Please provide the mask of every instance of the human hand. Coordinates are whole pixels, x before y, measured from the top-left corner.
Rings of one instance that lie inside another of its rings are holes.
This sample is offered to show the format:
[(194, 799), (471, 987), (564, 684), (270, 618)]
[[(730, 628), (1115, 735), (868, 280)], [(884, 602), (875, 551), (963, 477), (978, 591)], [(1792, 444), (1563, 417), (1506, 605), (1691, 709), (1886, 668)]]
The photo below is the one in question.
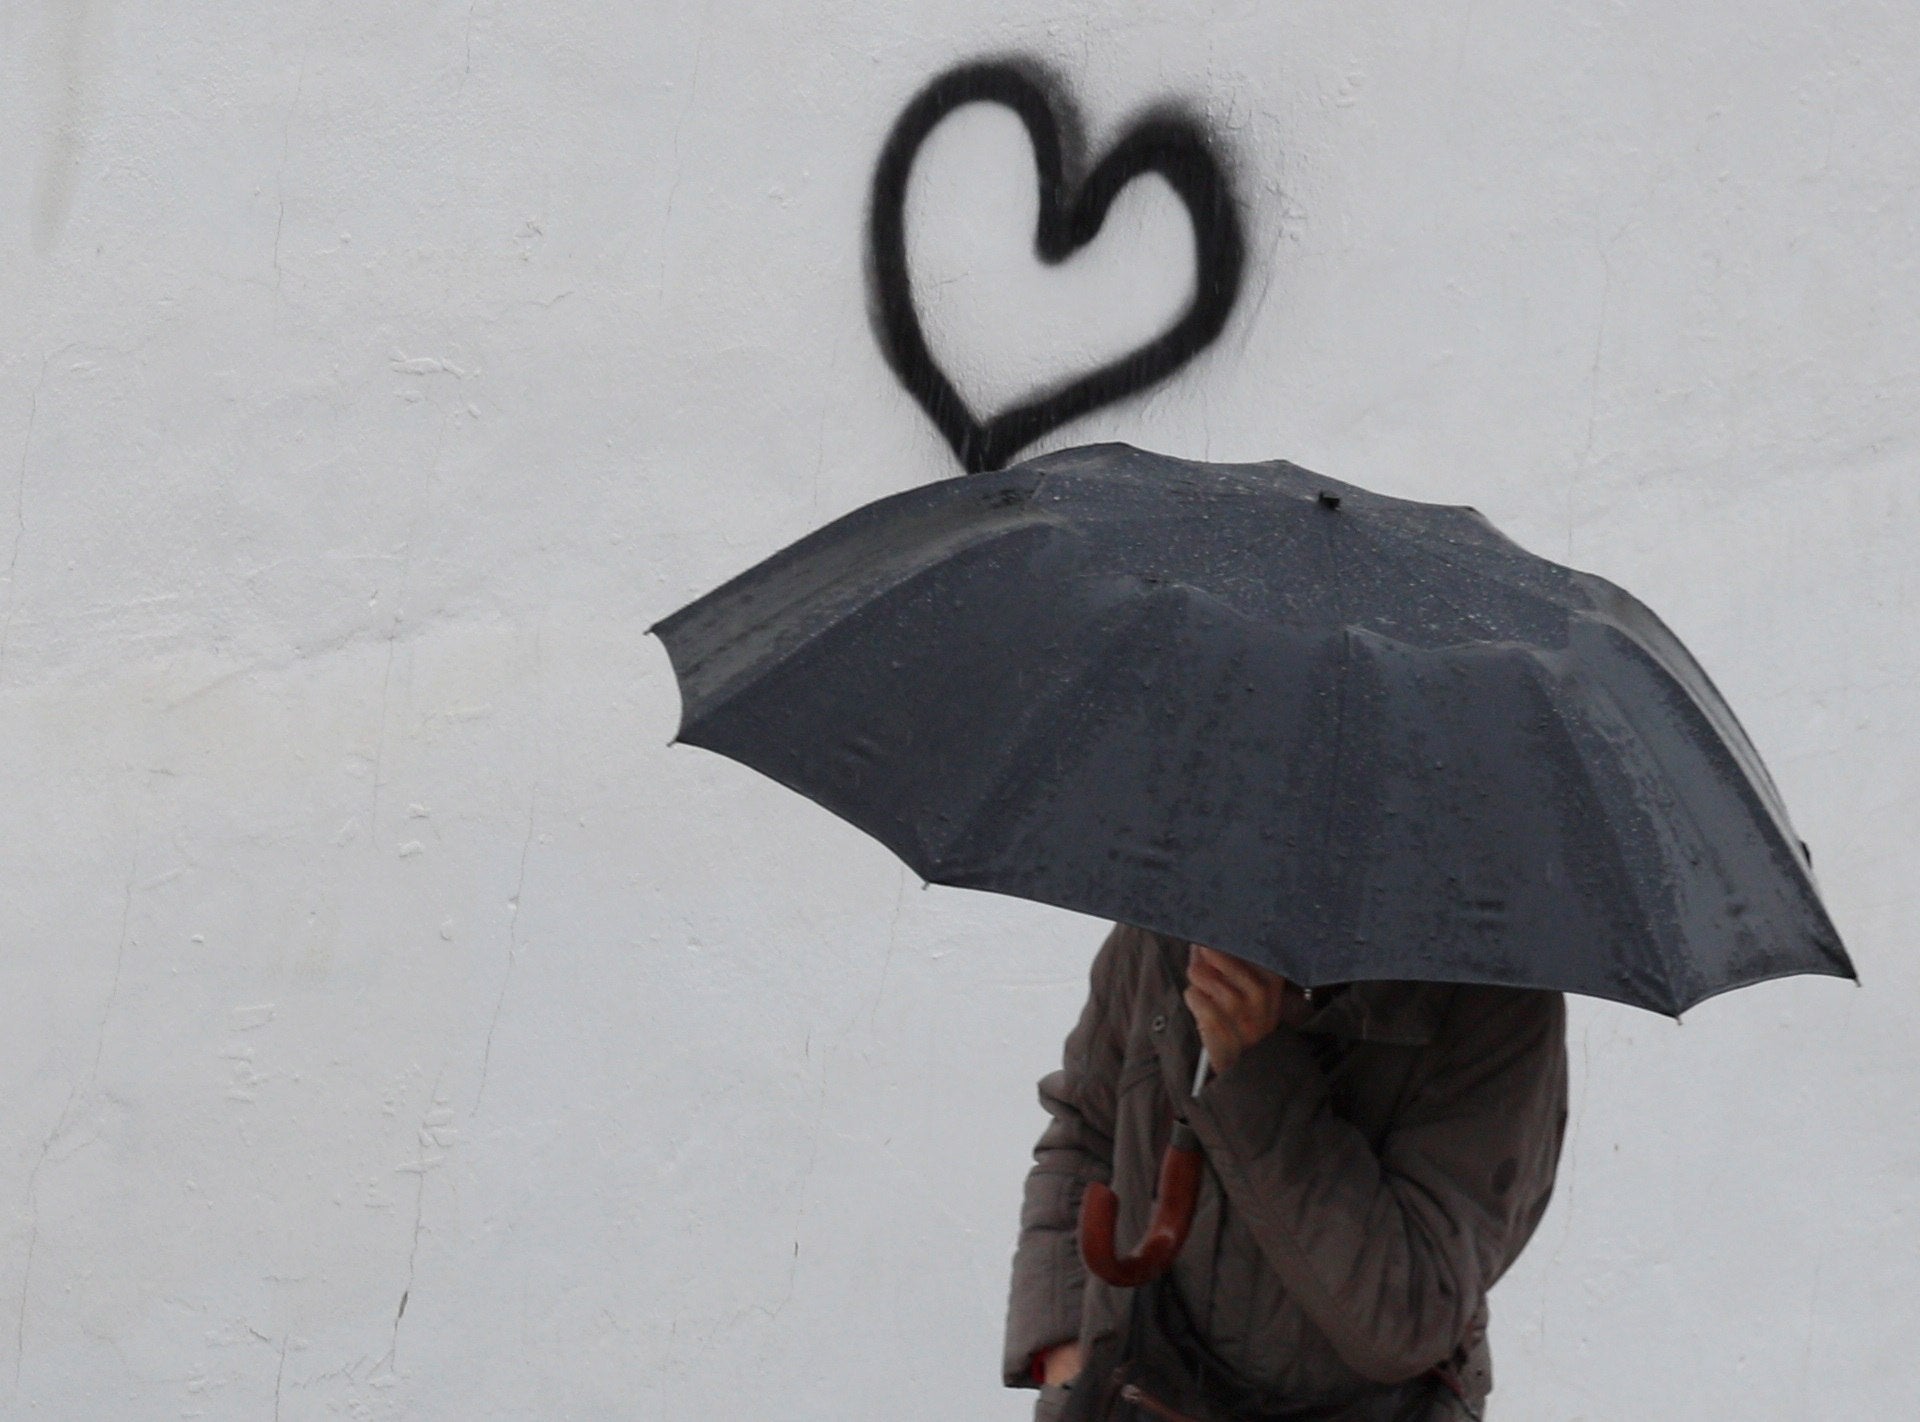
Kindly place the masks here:
[(1285, 978), (1262, 967), (1211, 948), (1190, 943), (1185, 1001), (1193, 1015), (1215, 1072), (1225, 1073), (1245, 1050), (1283, 1024), (1300, 1025), (1311, 1011), (1305, 992)]
[(1049, 1386), (1059, 1385), (1073, 1380), (1083, 1368), (1081, 1344), (1076, 1340), (1056, 1345), (1042, 1353), (1041, 1362), (1043, 1384)]

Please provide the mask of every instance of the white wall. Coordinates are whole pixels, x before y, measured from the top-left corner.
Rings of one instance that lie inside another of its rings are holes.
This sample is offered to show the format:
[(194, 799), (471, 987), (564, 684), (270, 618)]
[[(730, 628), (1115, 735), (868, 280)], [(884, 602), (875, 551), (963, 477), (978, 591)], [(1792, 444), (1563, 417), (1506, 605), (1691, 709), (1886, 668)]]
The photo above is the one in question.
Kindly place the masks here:
[[(1021, 1418), (995, 1376), (1008, 1259), (1040, 1076), (1076, 1012), (1099, 923), (917, 882), (873, 842), (747, 770), (669, 739), (679, 706), (651, 621), (825, 520), (955, 466), (881, 363), (864, 319), (860, 235), (871, 160), (906, 96), (958, 58), (1015, 49), (1060, 65), (1101, 136), (1144, 102), (1181, 95), (1204, 105), (1241, 166), (1254, 261), (1245, 298), (1219, 346), (1165, 389), (1060, 432), (1218, 458), (1284, 457), (1399, 495), (1474, 502), (1523, 543), (1633, 587), (1686, 637), (1749, 726), (1792, 806), (1865, 984), (1795, 979), (1713, 1001), (1683, 1025), (1594, 1003), (1575, 1008), (1573, 1133), (1554, 1210), (1496, 1301), (1497, 1416), (1535, 1422), (1920, 1416), (1920, 1056), (1911, 934), (1920, 836), (1920, 343), (1916, 343), (1920, 12), (1896, 3), (1099, 3), (369, 4), (21, 0), (0, 9), (0, 1074), (0, 1416), (44, 1418)], [(913, 226), (941, 345), (973, 391), (1003, 395), (1143, 335), (1183, 294), (1184, 219), (1151, 183), (1126, 196), (1083, 273), (1041, 274), (1025, 251), (1031, 168), (1011, 119), (970, 111), (925, 150)]]

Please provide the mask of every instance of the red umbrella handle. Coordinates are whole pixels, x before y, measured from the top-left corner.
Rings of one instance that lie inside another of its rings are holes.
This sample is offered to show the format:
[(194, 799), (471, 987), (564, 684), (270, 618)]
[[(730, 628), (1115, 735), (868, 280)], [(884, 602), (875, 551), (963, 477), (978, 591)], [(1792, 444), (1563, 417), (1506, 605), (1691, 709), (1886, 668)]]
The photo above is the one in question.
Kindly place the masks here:
[(1197, 1136), (1185, 1122), (1178, 1122), (1163, 1156), (1152, 1217), (1137, 1249), (1122, 1258), (1115, 1254), (1115, 1231), (1119, 1203), (1117, 1195), (1103, 1182), (1089, 1182), (1083, 1193), (1079, 1224), (1081, 1257), (1090, 1271), (1117, 1287), (1133, 1287), (1160, 1277), (1167, 1271), (1187, 1239), (1193, 1219), (1203, 1158)]

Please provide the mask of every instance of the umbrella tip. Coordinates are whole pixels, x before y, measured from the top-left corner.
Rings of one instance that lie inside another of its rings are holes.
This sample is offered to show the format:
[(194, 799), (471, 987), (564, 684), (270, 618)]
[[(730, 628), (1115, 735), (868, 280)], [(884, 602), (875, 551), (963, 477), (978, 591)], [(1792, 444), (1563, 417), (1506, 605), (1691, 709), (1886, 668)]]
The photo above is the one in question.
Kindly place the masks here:
[(1323, 490), (1318, 493), (1318, 502), (1321, 507), (1331, 510), (1336, 509), (1340, 506), (1342, 500), (1339, 496)]

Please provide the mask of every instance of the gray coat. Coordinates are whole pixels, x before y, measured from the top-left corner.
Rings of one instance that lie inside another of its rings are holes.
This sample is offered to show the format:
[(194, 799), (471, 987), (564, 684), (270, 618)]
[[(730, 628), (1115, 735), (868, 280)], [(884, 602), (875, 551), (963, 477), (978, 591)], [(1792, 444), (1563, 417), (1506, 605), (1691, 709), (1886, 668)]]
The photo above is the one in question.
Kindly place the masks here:
[(1491, 1388), (1485, 1293), (1517, 1257), (1548, 1205), (1566, 1119), (1565, 1007), (1559, 993), (1395, 982), (1359, 983), (1334, 996), (1299, 1028), (1280, 1027), (1189, 1099), (1200, 1039), (1182, 999), (1187, 944), (1137, 927), (1115, 926), (1093, 964), (1089, 1000), (1066, 1042), (1062, 1068), (1040, 1081), (1040, 1100), (1053, 1118), (1034, 1149), (1014, 1263), (1002, 1370), (1008, 1386), (1033, 1386), (1029, 1363), (1037, 1351), (1077, 1337), (1088, 1350), (1123, 1326), (1129, 1294), (1087, 1274), (1077, 1251), (1077, 1210), (1087, 1180), (1109, 1179), (1122, 1199), (1118, 1247), (1129, 1248), (1143, 1229), (1176, 1102), (1199, 1136), (1207, 1159), (1193, 1231), (1169, 1278), (1206, 1341), (1242, 1380), (1283, 1406), (1337, 1405), (1454, 1359), (1476, 1408)]

